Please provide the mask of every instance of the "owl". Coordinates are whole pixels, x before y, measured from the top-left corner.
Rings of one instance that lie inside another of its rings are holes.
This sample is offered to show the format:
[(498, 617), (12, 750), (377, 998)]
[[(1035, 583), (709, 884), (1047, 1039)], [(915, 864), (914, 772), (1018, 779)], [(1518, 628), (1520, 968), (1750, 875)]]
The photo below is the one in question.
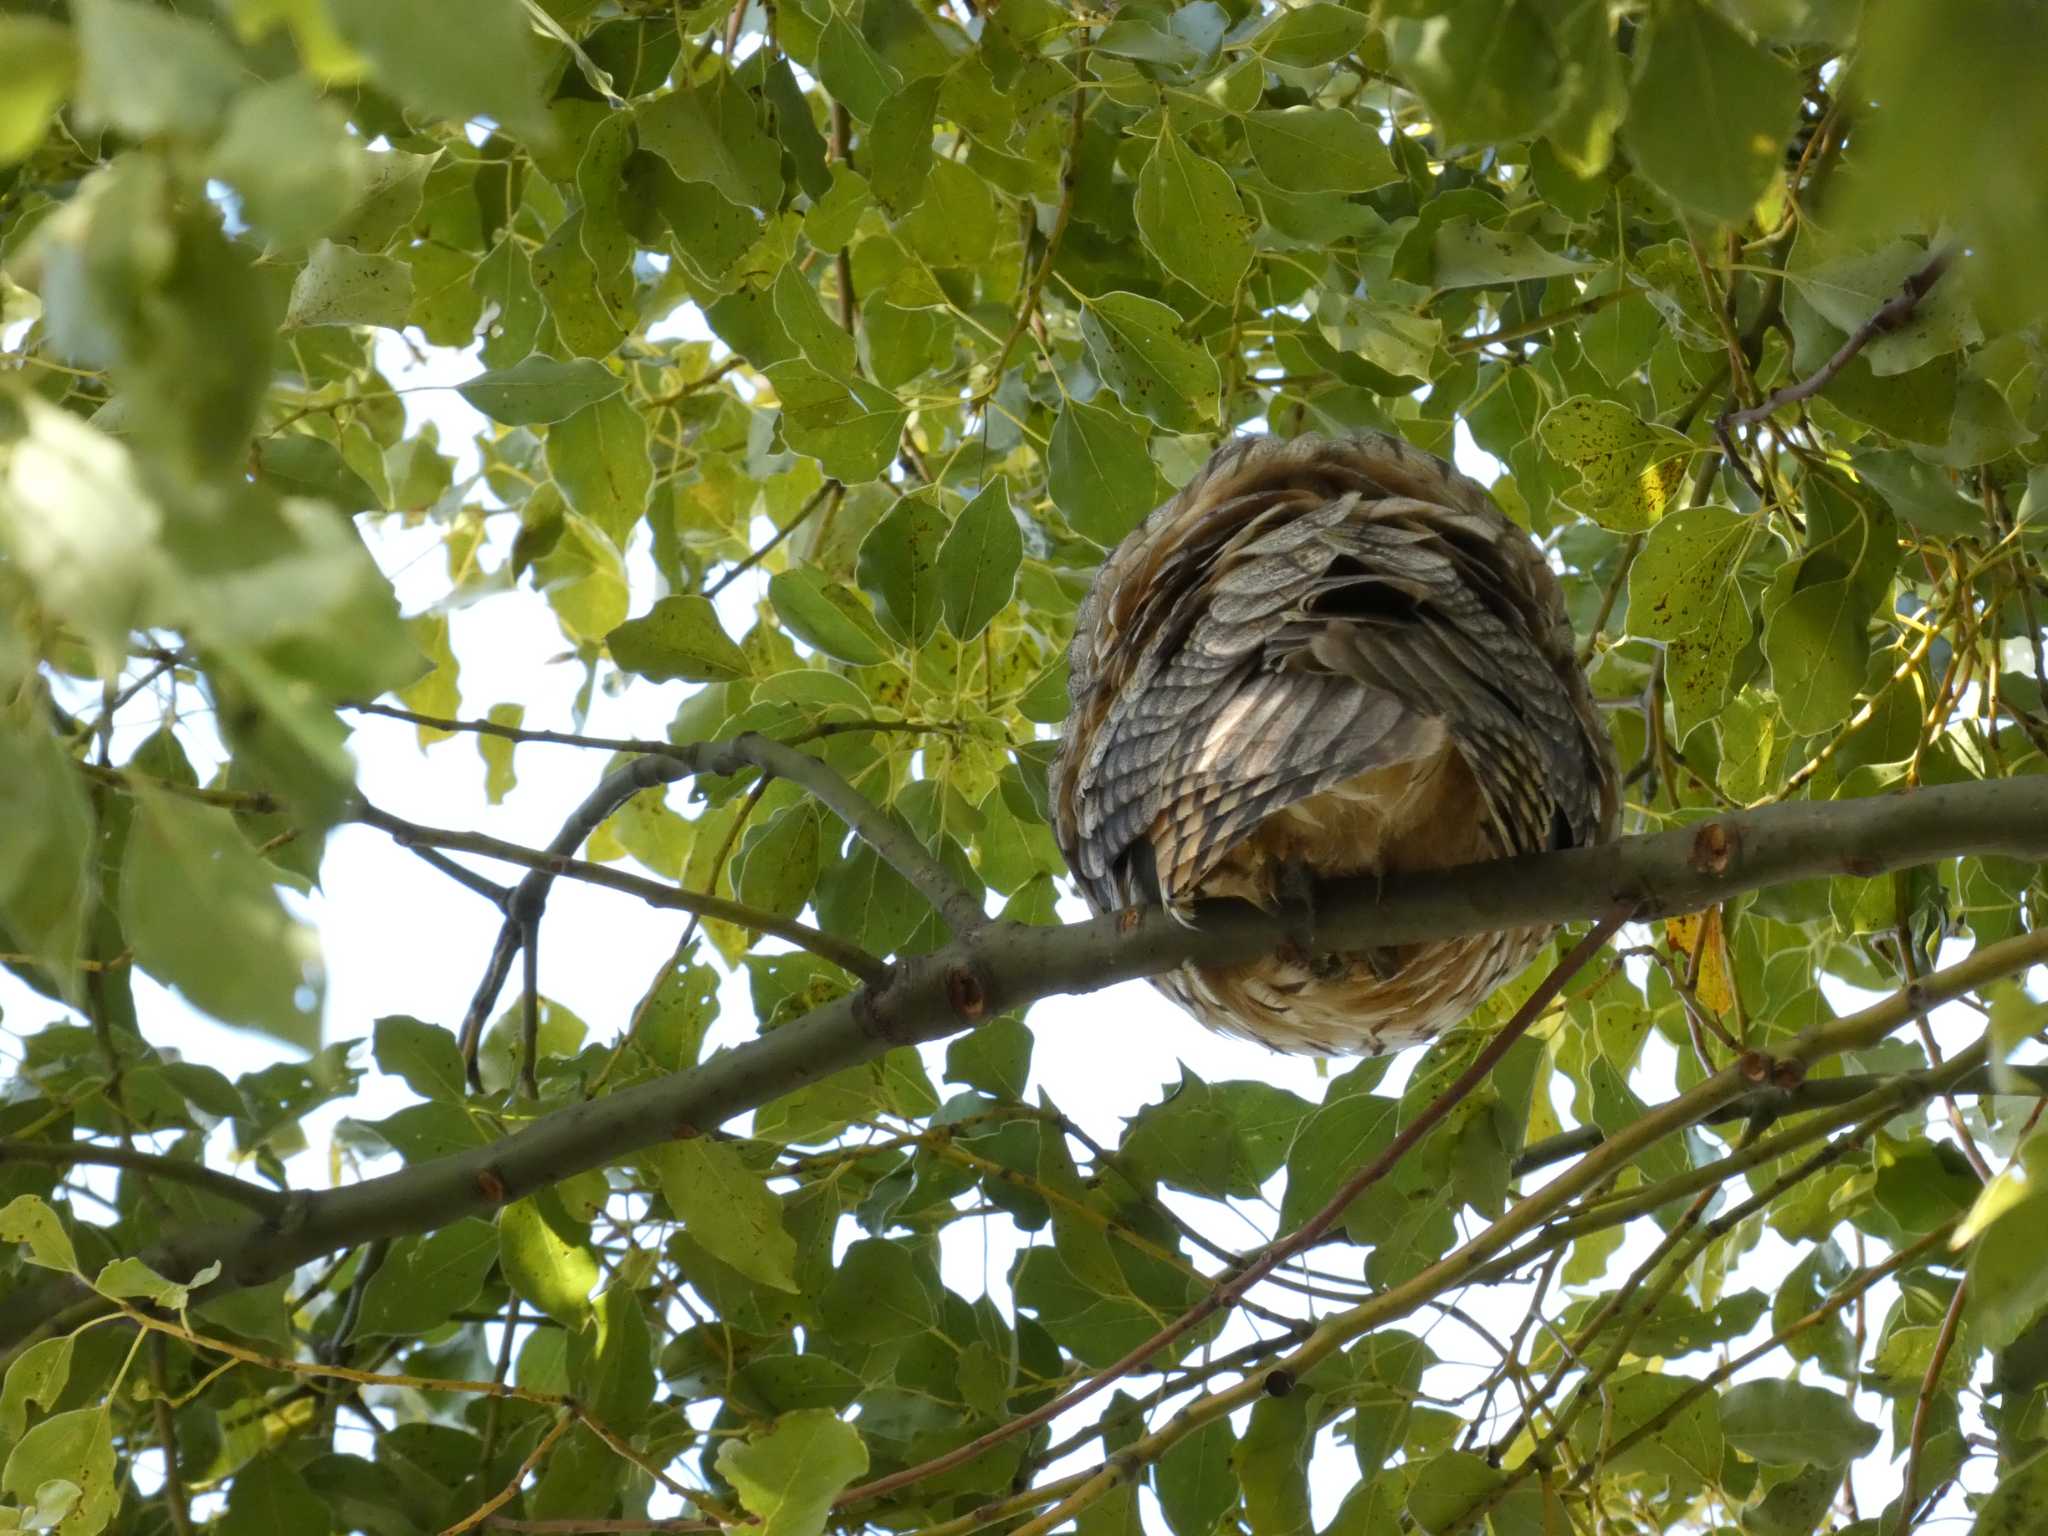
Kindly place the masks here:
[[(1070, 654), (1071, 711), (1051, 777), (1054, 835), (1093, 910), (1161, 903), (1180, 916), (1202, 898), (1234, 897), (1279, 910), (1324, 878), (1406, 873), (1604, 841), (1615, 833), (1619, 795), (1611, 743), (1578, 663), (1558, 584), (1537, 548), (1476, 482), (1398, 437), (1373, 433), (1345, 439), (1237, 437), (1113, 550), (1079, 609)], [(1462, 1019), (1531, 960), (1549, 933), (1536, 928), (1315, 954), (1296, 942), (1245, 965), (1181, 967), (1154, 983), (1206, 1026), (1292, 1052), (1376, 1054), (1428, 1040)]]

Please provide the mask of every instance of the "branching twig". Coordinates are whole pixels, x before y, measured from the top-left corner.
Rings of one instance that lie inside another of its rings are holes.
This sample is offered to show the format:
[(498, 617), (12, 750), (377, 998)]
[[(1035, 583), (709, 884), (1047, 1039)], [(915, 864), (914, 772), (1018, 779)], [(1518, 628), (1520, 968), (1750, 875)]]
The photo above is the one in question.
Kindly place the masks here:
[(447, 847), (519, 864), (545, 876), (573, 878), (638, 897), (649, 905), (686, 912), (767, 932), (827, 959), (865, 980), (878, 981), (887, 977), (888, 965), (863, 949), (803, 924), (719, 896), (683, 890), (601, 864), (564, 855), (530, 849), (482, 834), (415, 824), (366, 806), (360, 820), (387, 832), (402, 844)]

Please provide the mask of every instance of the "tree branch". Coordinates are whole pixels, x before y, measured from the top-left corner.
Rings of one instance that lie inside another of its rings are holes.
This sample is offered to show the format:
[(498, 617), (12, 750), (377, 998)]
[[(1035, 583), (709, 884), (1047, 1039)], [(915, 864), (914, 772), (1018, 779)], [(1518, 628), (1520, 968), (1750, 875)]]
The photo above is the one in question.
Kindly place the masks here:
[(1822, 391), (1872, 340), (1903, 327), (1952, 261), (1953, 252), (1940, 251), (1906, 280), (1901, 292), (1882, 305), (1872, 316), (1847, 337), (1842, 346), (1811, 375), (1777, 390), (1753, 408), (1725, 414), (1716, 422), (1717, 433), (1761, 423), (1782, 407), (1803, 401)]
[(282, 1212), (293, 1198), (289, 1192), (270, 1189), (213, 1169), (199, 1163), (122, 1148), (79, 1142), (58, 1143), (12, 1139), (0, 1140), (0, 1167), (12, 1162), (64, 1167), (82, 1165), (115, 1167), (165, 1181), (179, 1183), (267, 1216)]
[(544, 875), (572, 878), (632, 895), (652, 906), (678, 910), (767, 932), (827, 959), (865, 981), (878, 982), (887, 977), (888, 964), (863, 949), (799, 922), (711, 894), (685, 890), (588, 860), (531, 849), (483, 834), (421, 825), (366, 807), (362, 822), (387, 832), (398, 842), (417, 851), (432, 847), (449, 848), (515, 863)]
[[(1269, 952), (1286, 938), (1288, 918), (1235, 902), (1203, 903), (1186, 925), (1156, 909), (1121, 912), (1062, 927), (993, 923), (897, 966), (883, 985), (866, 987), (693, 1067), (546, 1115), (499, 1141), (340, 1188), (296, 1195), (282, 1215), (179, 1232), (148, 1258), (161, 1273), (185, 1277), (218, 1260), (224, 1273), (199, 1294), (206, 1297), (266, 1282), (318, 1257), (365, 1241), (432, 1230), (680, 1135), (695, 1134), (894, 1047), (938, 1039), (1053, 994), (1084, 993), (1188, 963), (1233, 966)], [(1317, 896), (1319, 936), (1334, 948), (1393, 945), (1572, 920), (1628, 904), (1641, 918), (1691, 910), (1761, 887), (1836, 873), (1865, 876), (1969, 853), (2048, 858), (2048, 776), (2032, 776), (1836, 802), (1780, 804), (1616, 843), (1378, 881), (1370, 877), (1328, 882)], [(2013, 939), (1920, 984), (1916, 997), (1830, 1026), (1785, 1054), (1804, 1063), (1857, 1029), (1874, 1041), (1941, 996), (1960, 971), (1975, 986), (1995, 961), (2001, 975), (2048, 958), (2048, 930)], [(1748, 1090), (1738, 1075), (1725, 1093), (1693, 1094), (1623, 1130), (1544, 1191), (1577, 1183), (1673, 1115), (1689, 1121)], [(0, 1326), (0, 1350), (34, 1334), (45, 1320), (80, 1302), (81, 1289), (63, 1279), (13, 1297)]]
[(798, 785), (843, 821), (886, 862), (919, 889), (957, 936), (988, 925), (989, 919), (982, 906), (904, 825), (861, 795), (823, 760), (754, 733), (746, 733), (730, 742), (720, 742), (703, 749), (703, 772), (725, 774), (747, 765)]

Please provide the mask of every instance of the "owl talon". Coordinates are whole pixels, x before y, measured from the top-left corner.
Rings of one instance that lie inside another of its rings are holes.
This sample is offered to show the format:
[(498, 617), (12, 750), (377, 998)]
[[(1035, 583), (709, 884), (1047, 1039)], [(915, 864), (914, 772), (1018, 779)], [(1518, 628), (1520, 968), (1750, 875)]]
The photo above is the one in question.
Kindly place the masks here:
[(1404, 968), (1403, 958), (1397, 949), (1385, 947), (1364, 950), (1363, 958), (1377, 980), (1384, 983), (1394, 980)]

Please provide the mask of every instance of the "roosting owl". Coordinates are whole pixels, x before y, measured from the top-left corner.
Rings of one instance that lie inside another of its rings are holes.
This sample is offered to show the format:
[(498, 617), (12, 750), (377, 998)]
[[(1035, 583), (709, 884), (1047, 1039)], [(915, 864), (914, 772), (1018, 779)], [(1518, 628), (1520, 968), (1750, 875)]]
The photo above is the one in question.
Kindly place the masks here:
[[(1618, 792), (1611, 747), (1576, 658), (1559, 586), (1536, 548), (1475, 481), (1397, 437), (1374, 434), (1347, 439), (1250, 437), (1233, 440), (1111, 553), (1079, 610), (1070, 658), (1072, 711), (1053, 773), (1054, 832), (1089, 904), (1098, 912), (1163, 901), (1176, 910), (1204, 897), (1240, 897), (1273, 910), (1294, 899), (1309, 877), (1399, 873), (1605, 841), (1616, 828)], [(1154, 981), (1206, 1026), (1291, 1051), (1380, 1053), (1427, 1040), (1461, 1019), (1529, 961), (1548, 931), (1530, 928), (1323, 956), (1285, 944), (1278, 955), (1235, 967), (1188, 966)]]

